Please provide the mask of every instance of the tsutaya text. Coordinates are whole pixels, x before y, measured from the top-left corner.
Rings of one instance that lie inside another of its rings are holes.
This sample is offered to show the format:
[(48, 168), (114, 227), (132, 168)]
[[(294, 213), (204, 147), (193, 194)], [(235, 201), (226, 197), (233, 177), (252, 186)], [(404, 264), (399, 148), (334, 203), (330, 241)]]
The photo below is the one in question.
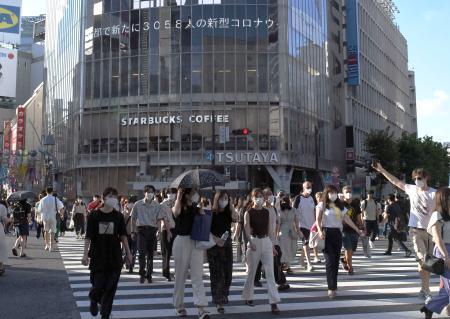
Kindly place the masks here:
[[(183, 122), (184, 118), (182, 115), (166, 115), (164, 116), (157, 116), (125, 117), (121, 118), (121, 126), (149, 125), (172, 124), (179, 124)], [(212, 123), (214, 118), (216, 123), (229, 123), (229, 115), (220, 114), (218, 115), (191, 115), (186, 117), (187, 121), (194, 124), (197, 123)]]
[(217, 163), (222, 164), (275, 164), (279, 163), (279, 158), (277, 152), (216, 152), (216, 159)]
[(186, 30), (191, 29), (218, 29), (241, 28), (256, 28), (265, 27), (270, 30), (275, 25), (274, 20), (268, 19), (262, 20), (258, 18), (256, 20), (250, 19), (211, 18), (206, 19), (204, 18), (195, 20), (189, 19), (186, 21), (176, 20), (174, 24), (171, 20), (156, 20), (152, 22), (146, 22), (128, 25), (126, 24), (121, 25), (121, 24), (100, 28), (94, 27), (93, 32), (94, 38), (102, 36), (111, 36), (118, 35), (127, 36), (130, 32), (132, 33), (149, 31), (151, 29), (155, 30), (166, 29), (182, 29)]

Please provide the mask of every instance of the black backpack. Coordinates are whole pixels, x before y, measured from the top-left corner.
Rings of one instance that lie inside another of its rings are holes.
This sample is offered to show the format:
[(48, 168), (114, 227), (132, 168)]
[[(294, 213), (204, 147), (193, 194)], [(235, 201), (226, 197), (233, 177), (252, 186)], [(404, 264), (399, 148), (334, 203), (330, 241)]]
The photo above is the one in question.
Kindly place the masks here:
[(15, 205), (12, 212), (13, 220), (13, 225), (16, 226), (24, 224), (28, 223), (27, 222), (27, 214), (25, 210), (22, 206), (22, 205), (17, 204), (19, 205)]

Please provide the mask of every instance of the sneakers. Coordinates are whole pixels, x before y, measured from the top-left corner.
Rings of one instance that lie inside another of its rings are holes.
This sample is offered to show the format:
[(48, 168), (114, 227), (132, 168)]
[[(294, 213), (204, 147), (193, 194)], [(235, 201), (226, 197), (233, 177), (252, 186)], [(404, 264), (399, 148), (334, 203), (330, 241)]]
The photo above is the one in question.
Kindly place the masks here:
[(309, 264), (307, 267), (307, 271), (309, 272), (313, 272), (314, 271), (314, 267), (313, 266)]
[(279, 314), (280, 312), (279, 307), (278, 309), (277, 304), (271, 304), (271, 313), (274, 314)]
[(180, 317), (185, 317), (187, 316), (187, 312), (186, 309), (182, 308), (183, 309), (178, 309), (176, 310), (176, 314)]
[(328, 297), (331, 299), (335, 299), (336, 297), (336, 291), (334, 290), (328, 290)]
[(387, 251), (382, 254), (384, 255), (392, 255), (392, 253), (388, 251)]
[(320, 263), (323, 261), (321, 259), (316, 256), (317, 257), (314, 257), (313, 263)]
[(290, 289), (290, 285), (288, 284), (281, 284), (283, 285), (279, 285), (277, 289), (279, 290), (277, 291), (284, 291)]
[(47, 251), (49, 248), (47, 244), (44, 249), (45, 250)]
[(374, 244), (373, 241), (369, 240), (369, 246), (372, 250), (374, 248)]
[(198, 315), (198, 319), (208, 319), (210, 318), (209, 314), (206, 310), (203, 310), (199, 311)]
[(90, 311), (91, 315), (95, 317), (96, 316), (97, 316), (99, 310), (98, 307), (98, 303), (95, 301), (91, 299), (90, 302)]
[(140, 276), (140, 284), (144, 284), (145, 283), (145, 279), (147, 279), (143, 276)]

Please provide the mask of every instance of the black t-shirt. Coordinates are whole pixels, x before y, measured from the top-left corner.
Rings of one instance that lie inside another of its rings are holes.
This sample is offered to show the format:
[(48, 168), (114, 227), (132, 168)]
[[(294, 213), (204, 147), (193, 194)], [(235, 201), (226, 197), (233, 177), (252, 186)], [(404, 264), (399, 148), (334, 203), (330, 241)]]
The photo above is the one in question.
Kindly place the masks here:
[(31, 214), (31, 205), (30, 205), (26, 202), (19, 202), (14, 206), (13, 211), (13, 224), (17, 226), (20, 225), (27, 225), (28, 223), (28, 214)]
[(215, 236), (220, 238), (227, 230), (230, 234), (231, 232), (231, 225), (232, 221), (231, 212), (229, 206), (227, 206), (224, 211), (215, 213), (214, 211), (212, 214), (211, 233)]
[(250, 222), (250, 226), (252, 230), (252, 235), (255, 236), (267, 236), (269, 232), (269, 227), (270, 217), (269, 212), (267, 209), (263, 208), (260, 210), (254, 209), (256, 208), (252, 208), (248, 210), (248, 211)]
[(121, 243), (120, 236), (127, 236), (124, 218), (122, 214), (115, 210), (109, 213), (105, 213), (100, 210), (96, 210), (91, 212), (87, 222), (87, 228), (86, 237), (91, 240), (89, 255), (91, 259), (89, 269), (93, 271), (103, 271), (120, 270), (123, 265)]
[[(403, 222), (402, 221), (402, 214), (400, 205), (396, 203), (395, 203), (388, 205), (386, 209), (386, 213), (389, 215), (388, 220), (388, 222), (391, 227), (395, 226), (396, 227), (401, 227)], [(397, 219), (397, 223), (396, 225), (396, 221)]]
[(180, 214), (175, 218), (176, 230), (177, 235), (186, 236), (191, 235), (192, 228), (194, 221), (195, 215), (199, 213), (199, 209), (197, 206), (191, 205), (192, 206), (183, 207), (182, 205)]
[[(346, 213), (356, 226), (359, 226), (359, 216), (361, 213), (360, 205), (355, 201), (354, 201), (350, 204), (344, 201), (344, 206), (347, 210), (347, 213)], [(344, 222), (343, 225), (343, 231), (349, 233), (356, 233), (356, 232), (352, 227), (348, 225)]]

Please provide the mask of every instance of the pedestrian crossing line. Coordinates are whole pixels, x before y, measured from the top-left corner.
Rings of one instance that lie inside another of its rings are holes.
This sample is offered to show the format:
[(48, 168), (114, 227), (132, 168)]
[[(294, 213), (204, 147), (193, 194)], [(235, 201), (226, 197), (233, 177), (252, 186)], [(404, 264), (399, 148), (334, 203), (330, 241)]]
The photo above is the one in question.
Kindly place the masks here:
[[(424, 301), (417, 297), (420, 286), (420, 281), (417, 271), (417, 264), (414, 258), (405, 258), (401, 252), (395, 252), (390, 256), (383, 256), (382, 241), (379, 241), (376, 249), (372, 250), (372, 258), (363, 257), (362, 248), (354, 257), (355, 276), (348, 276), (345, 271), (339, 270), (338, 297), (334, 300), (329, 300), (326, 295), (325, 263), (314, 264), (315, 272), (307, 272), (298, 264), (299, 254), (291, 267), (295, 274), (286, 276), (291, 290), (279, 293), (283, 303), (279, 304), (282, 318), (338, 319), (413, 318), (423, 318), (417, 310)], [(162, 257), (158, 255), (154, 257), (153, 284), (140, 284), (138, 273), (129, 274), (124, 271), (120, 278), (113, 309), (112, 317), (116, 319), (123, 318), (172, 318), (176, 316), (172, 303), (174, 282), (168, 282), (161, 275)], [(91, 286), (89, 280), (89, 270), (80, 263), (84, 248), (84, 242), (77, 240), (69, 234), (60, 239), (59, 249), (72, 291), (82, 319), (93, 318), (88, 311), (89, 305), (88, 293)], [(258, 318), (272, 318), (267, 300), (267, 290), (263, 279), (263, 288), (255, 288), (255, 307), (246, 307), (240, 297), (246, 276), (246, 265), (236, 261), (233, 266), (233, 280), (230, 289), (229, 304), (225, 308), (226, 313), (219, 318), (248, 319), (249, 314), (257, 314)], [(187, 281), (185, 291), (185, 304), (190, 315), (195, 315), (197, 311), (193, 304), (191, 283)], [(208, 263), (204, 263), (204, 281), (207, 298), (211, 301)], [(431, 281), (432, 293), (438, 292), (439, 278), (434, 276)], [(207, 307), (213, 316), (218, 313), (214, 307)], [(173, 259), (170, 265), (173, 271)]]

